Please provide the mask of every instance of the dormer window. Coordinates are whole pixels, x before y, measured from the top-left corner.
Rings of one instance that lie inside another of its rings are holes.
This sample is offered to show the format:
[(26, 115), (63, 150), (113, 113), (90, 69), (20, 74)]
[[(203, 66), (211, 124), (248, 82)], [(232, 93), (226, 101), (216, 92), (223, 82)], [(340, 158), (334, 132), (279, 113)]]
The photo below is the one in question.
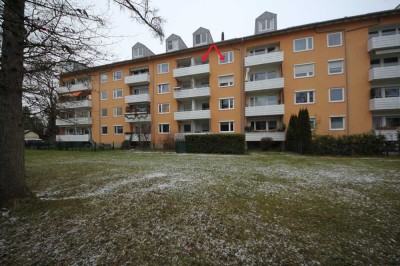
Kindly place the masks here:
[(169, 40), (167, 43), (167, 47), (168, 51), (170, 51), (177, 50), (178, 48), (178, 40)]
[(206, 33), (203, 33), (195, 35), (195, 45), (198, 45), (207, 43), (207, 35)]
[(144, 48), (142, 47), (137, 47), (139, 48), (135, 48), (133, 51), (133, 57), (142, 57), (144, 54)]
[(258, 25), (259, 29), (260, 32), (264, 31), (273, 30), (275, 26), (275, 22), (274, 18), (268, 18), (270, 19), (266, 19), (258, 21)]

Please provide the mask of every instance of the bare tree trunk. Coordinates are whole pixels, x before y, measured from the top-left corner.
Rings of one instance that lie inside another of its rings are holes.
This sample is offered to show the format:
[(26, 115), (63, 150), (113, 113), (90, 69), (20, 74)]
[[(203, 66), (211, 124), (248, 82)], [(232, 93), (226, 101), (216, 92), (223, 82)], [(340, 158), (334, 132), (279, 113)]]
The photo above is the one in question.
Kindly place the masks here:
[(15, 199), (26, 197), (29, 193), (26, 183), (24, 165), (24, 133), (23, 124), (22, 101), (23, 61), (24, 37), (25, 32), (24, 23), (24, 16), (25, 0), (4, 0), (3, 19), (2, 29), (3, 31), (3, 38), (1, 59), (0, 82), (0, 205)]

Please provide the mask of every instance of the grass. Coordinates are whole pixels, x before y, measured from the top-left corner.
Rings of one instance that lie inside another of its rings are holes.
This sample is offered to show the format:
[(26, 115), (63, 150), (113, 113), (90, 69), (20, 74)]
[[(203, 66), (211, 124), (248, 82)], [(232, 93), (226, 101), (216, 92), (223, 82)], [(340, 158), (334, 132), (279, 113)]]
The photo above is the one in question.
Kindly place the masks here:
[(396, 158), (319, 158), (280, 153), (254, 153), (242, 156), (220, 155), (185, 155), (170, 153), (149, 153), (118, 151), (96, 152), (31, 151), (26, 152), (27, 181), (39, 198), (0, 211), (0, 265), (41, 264), (119, 264), (162, 265), (281, 264), (332, 265), (355, 264), (393, 265), (400, 264), (400, 161)]

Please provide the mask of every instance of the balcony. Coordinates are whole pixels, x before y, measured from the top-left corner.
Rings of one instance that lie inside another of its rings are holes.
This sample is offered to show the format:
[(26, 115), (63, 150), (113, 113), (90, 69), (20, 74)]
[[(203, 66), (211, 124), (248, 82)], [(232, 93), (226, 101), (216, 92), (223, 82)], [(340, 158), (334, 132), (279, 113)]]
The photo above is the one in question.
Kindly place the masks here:
[(57, 105), (59, 109), (67, 109), (84, 108), (91, 108), (92, 106), (92, 101), (90, 100), (83, 100), (81, 101), (75, 101), (59, 103)]
[(65, 86), (60, 87), (55, 90), (60, 94), (73, 92), (86, 90), (91, 90), (91, 86), (90, 83), (78, 83), (80, 84), (75, 84), (69, 87)]
[(396, 130), (375, 130), (375, 134), (378, 135), (383, 135), (387, 141), (397, 141), (398, 139), (398, 131)]
[(273, 79), (268, 79), (256, 81), (251, 81), (245, 82), (245, 91), (248, 92), (254, 91), (269, 90), (279, 89), (284, 87), (284, 78), (277, 78)]
[(208, 87), (204, 87), (202, 88), (196, 88), (190, 89), (178, 90), (174, 91), (174, 98), (177, 99), (192, 98), (199, 97), (203, 97), (210, 96), (210, 88)]
[(85, 134), (87, 135), (56, 135), (56, 141), (59, 142), (88, 142), (90, 138), (89, 134)]
[(245, 141), (261, 141), (261, 139), (266, 137), (271, 138), (272, 138), (273, 141), (285, 141), (285, 132), (246, 132), (245, 135)]
[(400, 34), (397, 34), (389, 36), (384, 36), (374, 37), (368, 40), (368, 52), (375, 50), (384, 49), (388, 49), (393, 48), (400, 47)]
[(141, 74), (128, 76), (125, 77), (125, 84), (130, 85), (141, 85), (148, 84), (150, 81), (150, 77), (149, 73), (143, 73), (145, 74)]
[(373, 68), (369, 70), (369, 81), (377, 80), (381, 79), (400, 78), (400, 65), (397, 65), (395, 66), (379, 67)]
[(211, 114), (210, 110), (197, 110), (195, 111), (189, 111), (175, 112), (174, 115), (174, 120), (185, 120), (204, 119), (209, 119), (211, 118)]
[(250, 56), (246, 56), (245, 59), (245, 67), (249, 67), (252, 66), (269, 64), (274, 63), (279, 63), (283, 62), (284, 58), (284, 52), (273, 52), (271, 53), (267, 53), (259, 55)]
[(81, 125), (88, 125), (92, 124), (92, 118), (88, 117), (80, 117), (82, 118), (78, 118), (60, 119), (56, 119), (56, 126), (64, 126)]
[(147, 113), (127, 113), (125, 115), (125, 122), (129, 123), (146, 122), (150, 122), (151, 120), (151, 115)]
[[(150, 143), (151, 139), (151, 134), (146, 134), (148, 135), (142, 134), (140, 134), (140, 140), (139, 139), (139, 138), (138, 134), (135, 134), (135, 132), (132, 136), (132, 140), (130, 141), (139, 142), (137, 141), (149, 141)], [(125, 139), (126, 140), (130, 140), (131, 135), (130, 134), (126, 134)]]
[(209, 75), (210, 71), (210, 65), (208, 64), (202, 64), (200, 65), (194, 65), (194, 66), (178, 68), (173, 70), (173, 76), (174, 78), (187, 77), (202, 75)]
[(380, 98), (370, 99), (369, 103), (369, 107), (370, 111), (390, 110), (393, 110), (400, 109), (400, 97), (389, 97), (385, 98)]
[(282, 115), (284, 114), (284, 104), (279, 104), (281, 105), (270, 105), (260, 106), (246, 107), (245, 110), (245, 115), (246, 117), (261, 116)]
[(131, 95), (125, 96), (125, 103), (128, 104), (135, 103), (146, 102), (150, 102), (150, 95), (148, 94), (141, 94), (137, 95)]

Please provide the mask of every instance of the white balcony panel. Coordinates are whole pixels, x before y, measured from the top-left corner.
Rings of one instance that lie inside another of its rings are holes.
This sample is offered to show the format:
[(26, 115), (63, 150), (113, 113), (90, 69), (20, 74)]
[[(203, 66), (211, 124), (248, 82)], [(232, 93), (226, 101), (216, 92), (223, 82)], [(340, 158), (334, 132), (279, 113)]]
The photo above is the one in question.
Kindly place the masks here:
[(397, 141), (398, 139), (398, 134), (397, 130), (375, 130), (375, 134), (378, 135), (383, 135), (387, 141)]
[(370, 69), (369, 72), (369, 81), (383, 79), (396, 78), (400, 78), (400, 66), (398, 65), (396, 66), (378, 67)]
[(245, 110), (245, 116), (249, 117), (258, 116), (262, 116), (279, 115), (283, 115), (284, 113), (284, 104), (280, 104), (282, 105), (270, 105), (262, 106), (246, 107)]
[(391, 110), (400, 109), (400, 97), (390, 97), (386, 98), (379, 98), (371, 99), (369, 102), (369, 107), (370, 111), (389, 110)]
[[(146, 135), (142, 134), (140, 136), (140, 141), (139, 139), (139, 135), (137, 134), (133, 134), (132, 136), (132, 140), (130, 141), (136, 141), (134, 142), (143, 141), (151, 141), (151, 134)], [(127, 134), (125, 138), (125, 140), (129, 140), (131, 139), (131, 135)]]
[(283, 62), (284, 58), (284, 52), (282, 51), (280, 52), (275, 52), (258, 55), (250, 56), (246, 56), (245, 59), (245, 66), (248, 67), (258, 65), (263, 65), (267, 64)]
[(274, 79), (270, 79), (255, 81), (251, 81), (245, 82), (245, 91), (247, 92), (256, 91), (267, 90), (271, 90), (275, 89), (284, 88), (284, 78), (276, 78)]
[(285, 132), (246, 132), (245, 135), (245, 141), (261, 141), (261, 139), (266, 137), (271, 138), (272, 138), (273, 141), (285, 141)]
[(174, 92), (174, 98), (177, 99), (189, 98), (202, 97), (210, 96), (210, 88), (208, 87), (205, 87), (201, 88), (196, 88), (190, 89), (178, 90)]
[(91, 90), (91, 86), (90, 83), (78, 83), (80, 84), (76, 84), (69, 87), (65, 86), (57, 88), (56, 91), (60, 94), (73, 92), (87, 90)]
[(389, 36), (384, 36), (374, 37), (368, 40), (368, 51), (376, 50), (381, 49), (388, 49), (398, 47), (400, 47), (400, 34), (397, 34)]
[(129, 123), (146, 122), (150, 122), (151, 120), (151, 115), (149, 114), (143, 113), (145, 114), (139, 114), (135, 115), (131, 113), (126, 113), (125, 116), (125, 122)]
[(130, 85), (140, 85), (147, 84), (150, 82), (150, 78), (149, 73), (145, 73), (143, 74), (127, 76), (125, 78), (125, 84)]
[(199, 110), (195, 111), (191, 111), (175, 112), (174, 115), (174, 119), (177, 120), (185, 120), (204, 119), (209, 119), (211, 118), (211, 114), (210, 110)]
[(92, 101), (90, 100), (83, 100), (81, 101), (75, 101), (59, 103), (57, 105), (59, 109), (67, 109), (84, 108), (91, 108), (92, 106)]
[(84, 117), (82, 118), (61, 119), (57, 119), (56, 122), (56, 126), (63, 126), (80, 125), (88, 125), (92, 124), (92, 118), (86, 117)]
[(125, 103), (129, 104), (131, 103), (148, 102), (150, 101), (150, 95), (148, 94), (141, 94), (137, 95), (131, 95), (125, 96)]
[(192, 76), (201, 74), (205, 74), (210, 73), (210, 65), (208, 64), (204, 64), (200, 65), (197, 65), (188, 67), (178, 68), (173, 70), (173, 77), (175, 78), (188, 76)]
[(56, 135), (56, 141), (59, 142), (88, 142), (90, 138), (91, 137), (87, 134), (85, 135)]

